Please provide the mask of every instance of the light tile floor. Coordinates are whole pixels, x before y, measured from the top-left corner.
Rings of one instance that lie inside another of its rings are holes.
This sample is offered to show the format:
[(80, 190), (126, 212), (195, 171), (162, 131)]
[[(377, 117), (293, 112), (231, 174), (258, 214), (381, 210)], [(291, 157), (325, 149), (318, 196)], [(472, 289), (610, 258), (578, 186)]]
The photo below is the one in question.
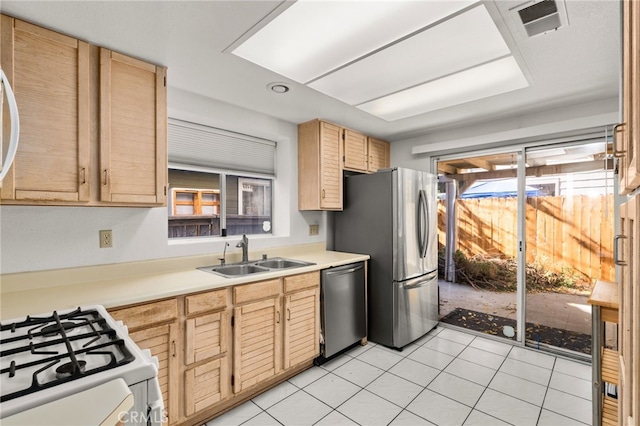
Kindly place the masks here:
[(438, 425), (446, 426), (469, 425), (531, 425), (550, 426), (591, 424), (591, 369), (589, 365), (560, 358), (531, 349), (514, 346), (452, 329), (438, 327), (400, 352), (372, 343), (352, 350), (325, 364), (311, 368), (234, 409), (208, 422), (205, 426), (234, 425)]

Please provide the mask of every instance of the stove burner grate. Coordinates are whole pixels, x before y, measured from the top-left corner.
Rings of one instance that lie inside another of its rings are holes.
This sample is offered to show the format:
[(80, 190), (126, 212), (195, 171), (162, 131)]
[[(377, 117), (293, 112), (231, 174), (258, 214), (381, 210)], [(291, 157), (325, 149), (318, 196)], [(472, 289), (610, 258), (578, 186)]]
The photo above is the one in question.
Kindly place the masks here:
[(55, 324), (48, 325), (41, 329), (42, 336), (47, 337), (51, 337), (55, 336), (60, 333), (60, 328), (67, 330), (74, 328), (76, 325), (75, 323), (68, 321), (59, 323), (61, 325)]
[[(29, 353), (36, 355), (50, 355), (21, 363), (12, 361), (9, 366), (0, 370), (0, 375), (7, 374), (10, 380), (19, 370), (43, 366), (32, 374), (32, 382), (30, 386), (8, 394), (0, 395), (0, 403), (33, 393), (39, 390), (49, 388), (77, 379), (121, 366), (132, 362), (136, 359), (125, 343), (97, 310), (91, 309), (85, 311), (79, 309), (59, 316), (55, 311), (51, 317), (27, 317), (25, 321), (0, 325), (1, 331), (10, 330), (12, 334), (17, 329), (26, 328), (24, 335), (0, 339), (1, 344), (24, 342), (23, 346), (10, 349), (0, 349), (0, 357)], [(76, 359), (79, 355), (86, 359), (93, 356), (107, 356), (110, 361), (100, 366), (88, 368), (87, 361)], [(55, 379), (51, 381), (42, 381), (44, 372), (62, 361), (65, 363), (55, 369)], [(67, 336), (66, 329), (75, 328), (80, 325), (88, 326), (91, 331)], [(44, 337), (48, 332), (52, 333), (48, 341), (33, 344), (32, 337)], [(79, 349), (73, 349), (71, 342), (83, 339), (90, 339)], [(51, 350), (47, 348), (60, 345), (67, 349)], [(100, 343), (99, 339), (106, 339), (106, 342)], [(52, 321), (51, 328), (47, 328)]]
[(78, 360), (77, 364), (72, 362), (68, 362), (56, 368), (55, 373), (56, 371), (56, 378), (60, 379), (83, 373), (85, 372), (87, 362), (83, 360)]

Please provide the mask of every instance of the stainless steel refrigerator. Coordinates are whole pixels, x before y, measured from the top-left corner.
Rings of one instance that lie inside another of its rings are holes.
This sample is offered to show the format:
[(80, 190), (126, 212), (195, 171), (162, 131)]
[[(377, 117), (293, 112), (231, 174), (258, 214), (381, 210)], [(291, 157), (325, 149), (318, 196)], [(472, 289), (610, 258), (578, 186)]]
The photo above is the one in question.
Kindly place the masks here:
[(368, 340), (393, 348), (400, 348), (419, 338), (434, 327), (438, 320), (437, 222), (436, 191), (437, 177), (424, 172), (401, 168), (383, 170), (372, 174), (356, 175), (345, 177), (344, 210), (334, 214), (334, 250), (368, 254), (371, 258), (368, 271)]

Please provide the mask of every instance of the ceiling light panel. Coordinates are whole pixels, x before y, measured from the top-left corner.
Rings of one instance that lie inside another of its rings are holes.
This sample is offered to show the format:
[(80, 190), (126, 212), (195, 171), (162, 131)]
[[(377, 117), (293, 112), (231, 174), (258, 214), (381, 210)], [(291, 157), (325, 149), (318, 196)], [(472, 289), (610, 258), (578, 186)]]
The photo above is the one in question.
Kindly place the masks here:
[(484, 5), (480, 5), (437, 25), (430, 28), (309, 84), (312, 88), (350, 104), (355, 105), (469, 68), (507, 55), (511, 53), (503, 38)]
[(306, 83), (465, 8), (478, 0), (410, 1), (363, 1), (299, 0), (233, 50), (234, 54), (301, 83)]
[(392, 121), (484, 98), (527, 87), (528, 83), (520, 68), (514, 58), (510, 56), (433, 81), (357, 106), (358, 108), (388, 121)]

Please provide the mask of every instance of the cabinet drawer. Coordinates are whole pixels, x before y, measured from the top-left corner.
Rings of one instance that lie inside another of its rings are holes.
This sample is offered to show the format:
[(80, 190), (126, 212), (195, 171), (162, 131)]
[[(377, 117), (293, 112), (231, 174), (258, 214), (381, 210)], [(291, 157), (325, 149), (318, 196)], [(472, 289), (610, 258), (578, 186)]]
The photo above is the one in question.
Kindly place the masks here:
[(200, 316), (195, 318), (187, 319), (185, 325), (186, 329), (185, 338), (185, 363), (189, 364), (207, 359), (223, 353), (227, 351), (228, 329), (228, 314), (226, 311), (207, 315)]
[(281, 279), (275, 279), (271, 280), (248, 284), (234, 287), (234, 304), (238, 304), (256, 300), (258, 300), (279, 295), (281, 290)]
[(303, 289), (308, 288), (318, 287), (320, 284), (320, 275), (319, 271), (316, 271), (308, 273), (286, 277), (284, 279), (284, 292), (287, 293), (292, 292)]
[(117, 320), (123, 321), (128, 328), (132, 330), (142, 327), (147, 327), (151, 325), (171, 321), (177, 318), (177, 299), (167, 300), (129, 307), (121, 309), (109, 310), (110, 314)]
[(226, 307), (227, 303), (227, 288), (215, 291), (193, 295), (185, 297), (185, 311), (186, 315), (190, 315), (208, 311), (220, 309)]

